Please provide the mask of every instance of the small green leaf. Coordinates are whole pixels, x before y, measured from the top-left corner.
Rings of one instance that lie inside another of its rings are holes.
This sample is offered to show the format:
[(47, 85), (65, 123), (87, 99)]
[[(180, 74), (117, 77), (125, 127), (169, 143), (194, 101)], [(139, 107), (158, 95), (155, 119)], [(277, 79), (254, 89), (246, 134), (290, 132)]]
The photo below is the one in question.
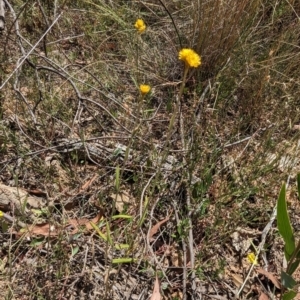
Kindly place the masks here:
[(30, 246), (37, 246), (41, 245), (44, 241), (44, 237), (40, 238), (37, 238), (32, 240), (30, 244)]
[(294, 237), (287, 210), (286, 199), (286, 189), (285, 184), (283, 184), (280, 192), (277, 204), (277, 223), (278, 229), (285, 243), (285, 254), (288, 262), (295, 249), (295, 241)]
[(79, 246), (75, 246), (74, 249), (72, 246), (72, 251), (71, 255), (72, 257), (76, 255), (77, 254), (79, 250)]
[(72, 236), (72, 240), (78, 240), (82, 235), (82, 233), (77, 233)]
[(292, 290), (291, 290), (287, 292), (283, 295), (282, 300), (291, 300), (295, 298), (297, 294), (298, 293)]
[(292, 290), (295, 286), (297, 283), (290, 275), (283, 271), (281, 273), (281, 282), (283, 286), (287, 289), (288, 289)]
[(40, 209), (31, 209), (31, 211), (32, 211), (34, 215), (38, 216), (47, 215), (49, 214), (49, 212), (48, 208), (44, 208)]
[(124, 152), (122, 148), (118, 148), (114, 150), (113, 155), (113, 156), (117, 157), (118, 156)]
[(114, 259), (113, 258), (112, 263), (116, 264), (125, 263), (131, 263), (136, 261), (135, 259), (131, 258), (116, 258), (118, 259)]

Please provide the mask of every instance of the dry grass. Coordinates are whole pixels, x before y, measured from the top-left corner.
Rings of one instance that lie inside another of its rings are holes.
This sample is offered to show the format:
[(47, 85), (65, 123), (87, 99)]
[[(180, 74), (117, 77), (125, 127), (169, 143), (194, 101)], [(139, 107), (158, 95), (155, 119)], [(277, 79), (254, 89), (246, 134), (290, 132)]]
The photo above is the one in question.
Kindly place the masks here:
[[(260, 243), (262, 231), (270, 219), (281, 181), (290, 177), (290, 195), (294, 224), (298, 222), (299, 206), (296, 200), (294, 177), (299, 170), (299, 72), (300, 7), (297, 1), (207, 1), (147, 1), (33, 1), (12, 3), (13, 11), (7, 12), (6, 29), (1, 35), (0, 72), (0, 106), (1, 110), (0, 133), (0, 178), (3, 185), (24, 189), (43, 199), (44, 205), (29, 213), (16, 214), (13, 207), (6, 208), (6, 213), (13, 218), (13, 223), (5, 223), (0, 236), (0, 285), (3, 299), (148, 299), (152, 291), (155, 273), (159, 275), (163, 299), (210, 299), (215, 295), (228, 299), (238, 291), (250, 267), (246, 259), (247, 253)], [(261, 266), (268, 262), (268, 270), (278, 276), (282, 257), (282, 245), (274, 227), (268, 234), (264, 254), (258, 259)], [(191, 47), (201, 54), (203, 65), (190, 72), (181, 101), (177, 101), (184, 66), (177, 60), (180, 47)], [(268, 279), (253, 272), (253, 276), (240, 295), (240, 299), (253, 299), (263, 292), (276, 299), (276, 292)], [(147, 31), (140, 36), (132, 26), (139, 16), (147, 23)], [(17, 220), (36, 227), (30, 236), (21, 235)], [(151, 84), (151, 94), (141, 101), (138, 89), (140, 83)], [(31, 53), (18, 71), (14, 71), (18, 62), (33, 48)], [(54, 21), (54, 26), (37, 45), (33, 47)], [(87, 224), (87, 220), (95, 220), (99, 229)], [(182, 118), (180, 123), (179, 104)]]

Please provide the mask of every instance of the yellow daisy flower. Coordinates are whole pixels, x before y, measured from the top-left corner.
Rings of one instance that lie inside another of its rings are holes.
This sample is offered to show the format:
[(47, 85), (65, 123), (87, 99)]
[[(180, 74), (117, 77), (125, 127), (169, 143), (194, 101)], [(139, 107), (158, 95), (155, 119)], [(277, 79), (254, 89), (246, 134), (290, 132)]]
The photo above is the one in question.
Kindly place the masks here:
[(149, 93), (149, 92), (151, 88), (149, 85), (141, 84), (140, 87), (140, 92), (144, 95), (148, 93)]
[(146, 26), (143, 20), (141, 19), (137, 19), (137, 22), (136, 20), (134, 27), (135, 25), (135, 27), (139, 33), (143, 33), (146, 29)]
[(189, 67), (195, 67), (195, 68), (200, 66), (201, 64), (201, 58), (194, 50), (187, 48), (183, 48), (179, 53), (179, 60), (181, 60), (185, 62), (185, 64)]

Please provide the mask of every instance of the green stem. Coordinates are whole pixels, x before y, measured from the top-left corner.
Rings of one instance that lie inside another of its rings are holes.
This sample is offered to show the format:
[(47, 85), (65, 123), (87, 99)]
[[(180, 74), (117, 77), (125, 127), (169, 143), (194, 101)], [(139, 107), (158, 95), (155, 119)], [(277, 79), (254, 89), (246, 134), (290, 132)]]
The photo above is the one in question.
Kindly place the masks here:
[[(174, 113), (173, 113), (169, 124), (167, 137), (166, 142), (166, 147), (162, 156), (162, 158), (158, 167), (158, 170), (160, 170), (160, 168), (168, 155), (171, 137), (177, 114), (180, 116), (181, 102), (181, 98), (183, 94), (186, 82), (189, 67), (190, 66), (186, 65), (185, 66), (182, 83), (181, 84), (177, 100), (175, 105), (177, 105), (174, 110)], [(159, 172), (158, 172), (156, 177), (155, 182), (158, 177), (157, 176), (159, 176)]]
[[(186, 82), (186, 80), (189, 68), (186, 64), (185, 66), (184, 73), (182, 82), (180, 88), (177, 100), (177, 109), (178, 113), (180, 111), (181, 103), (181, 98), (183, 94)], [(169, 143), (171, 138), (172, 130), (174, 126), (175, 120), (177, 114), (175, 113), (173, 113), (170, 122), (168, 130), (167, 142), (167, 148), (168, 150)], [(168, 152), (167, 150), (166, 152)]]
[(186, 64), (185, 66), (183, 78), (180, 88), (178, 98), (179, 103), (183, 94), (186, 82), (187, 74), (188, 74), (189, 66)]

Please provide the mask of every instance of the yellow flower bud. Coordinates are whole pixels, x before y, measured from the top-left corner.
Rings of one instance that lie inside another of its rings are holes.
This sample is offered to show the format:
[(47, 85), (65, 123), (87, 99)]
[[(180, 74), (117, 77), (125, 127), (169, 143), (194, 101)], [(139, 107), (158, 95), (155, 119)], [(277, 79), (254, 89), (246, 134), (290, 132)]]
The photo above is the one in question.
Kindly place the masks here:
[(137, 22), (136, 20), (134, 27), (135, 25), (135, 27), (139, 33), (143, 33), (146, 29), (146, 26), (143, 20), (141, 19), (137, 19)]
[(150, 92), (151, 88), (149, 85), (141, 84), (140, 87), (140, 92), (144, 95)]

